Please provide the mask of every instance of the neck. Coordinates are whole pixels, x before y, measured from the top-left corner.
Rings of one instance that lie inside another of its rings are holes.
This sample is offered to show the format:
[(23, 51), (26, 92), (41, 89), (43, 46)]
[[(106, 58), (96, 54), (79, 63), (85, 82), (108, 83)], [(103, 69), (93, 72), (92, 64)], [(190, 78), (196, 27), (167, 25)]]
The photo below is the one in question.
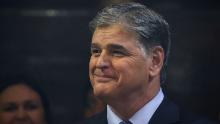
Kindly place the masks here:
[(112, 111), (122, 119), (124, 120), (128, 120), (139, 110), (146, 104), (150, 101), (156, 96), (160, 89), (160, 83), (159, 83), (153, 82), (155, 83), (150, 83), (147, 88), (141, 92), (137, 93), (132, 93), (123, 97), (117, 98), (119, 99), (112, 100), (109, 103), (109, 104), (111, 107)]

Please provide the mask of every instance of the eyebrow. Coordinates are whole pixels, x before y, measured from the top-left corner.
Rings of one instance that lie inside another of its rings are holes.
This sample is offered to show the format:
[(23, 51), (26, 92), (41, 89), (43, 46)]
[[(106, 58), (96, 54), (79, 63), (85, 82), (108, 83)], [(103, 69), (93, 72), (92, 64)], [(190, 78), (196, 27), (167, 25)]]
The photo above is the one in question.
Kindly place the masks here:
[(100, 47), (100, 45), (96, 43), (92, 43), (91, 46), (91, 48), (95, 48)]
[[(107, 44), (107, 49), (114, 49), (127, 51), (128, 50), (121, 45), (115, 44), (109, 44), (108, 46)], [(100, 45), (96, 43), (92, 43), (91, 46), (91, 48), (100, 47)]]
[(17, 104), (13, 102), (4, 102), (0, 105), (5, 106), (15, 106)]
[(108, 46), (107, 44), (107, 49), (114, 50), (128, 51), (127, 50), (127, 49), (120, 45), (116, 44), (109, 44)]

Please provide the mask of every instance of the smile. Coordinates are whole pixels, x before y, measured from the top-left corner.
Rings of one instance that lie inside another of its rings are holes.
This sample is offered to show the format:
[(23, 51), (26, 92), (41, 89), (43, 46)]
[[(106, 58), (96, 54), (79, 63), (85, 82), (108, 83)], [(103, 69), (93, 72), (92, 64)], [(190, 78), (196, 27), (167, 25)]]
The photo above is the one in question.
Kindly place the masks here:
[(113, 80), (111, 79), (113, 78), (106, 76), (102, 76), (94, 75), (94, 80), (97, 82), (102, 83), (106, 83)]

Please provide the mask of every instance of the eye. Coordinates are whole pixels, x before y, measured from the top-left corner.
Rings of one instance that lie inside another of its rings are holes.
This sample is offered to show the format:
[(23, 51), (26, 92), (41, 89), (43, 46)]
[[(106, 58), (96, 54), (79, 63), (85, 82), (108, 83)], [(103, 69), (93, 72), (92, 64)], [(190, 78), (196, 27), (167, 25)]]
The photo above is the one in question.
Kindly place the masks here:
[(16, 105), (10, 105), (2, 107), (0, 111), (7, 112), (12, 112), (16, 111), (17, 107)]
[(24, 109), (27, 110), (31, 111), (34, 110), (38, 109), (40, 106), (40, 104), (38, 103), (36, 103), (32, 101), (29, 101), (24, 104)]
[(119, 50), (114, 50), (111, 52), (113, 56), (120, 57), (126, 56), (125, 55), (125, 53)]
[(97, 48), (91, 48), (91, 55), (96, 57), (100, 55), (101, 54), (101, 50)]

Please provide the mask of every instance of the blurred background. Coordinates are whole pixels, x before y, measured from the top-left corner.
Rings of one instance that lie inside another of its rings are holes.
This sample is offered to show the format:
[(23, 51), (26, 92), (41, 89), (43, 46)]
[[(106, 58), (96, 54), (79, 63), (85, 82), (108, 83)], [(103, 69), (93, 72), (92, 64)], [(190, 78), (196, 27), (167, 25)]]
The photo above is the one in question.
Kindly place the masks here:
[[(35, 78), (39, 79), (47, 94), (51, 103), (52, 113), (52, 120), (54, 124), (58, 124), (73, 123), (82, 119), (83, 117), (91, 115), (94, 110), (88, 114), (88, 109), (95, 103), (101, 105), (92, 98), (90, 90), (91, 90), (88, 75), (88, 64), (90, 52), (90, 48), (91, 34), (88, 28), (88, 23), (97, 12), (101, 8), (111, 3), (123, 2), (128, 0), (34, 0), (0, 0), (0, 77), (22, 73), (26, 73)], [(170, 60), (168, 67), (167, 80), (164, 86), (165, 91), (169, 97), (181, 106), (189, 108), (195, 112), (216, 120), (220, 120), (220, 65), (220, 57), (219, 53), (220, 37), (220, 5), (218, 1), (206, 0), (137, 0), (135, 1), (143, 3), (163, 15), (165, 19), (169, 22), (171, 29), (172, 44)]]

